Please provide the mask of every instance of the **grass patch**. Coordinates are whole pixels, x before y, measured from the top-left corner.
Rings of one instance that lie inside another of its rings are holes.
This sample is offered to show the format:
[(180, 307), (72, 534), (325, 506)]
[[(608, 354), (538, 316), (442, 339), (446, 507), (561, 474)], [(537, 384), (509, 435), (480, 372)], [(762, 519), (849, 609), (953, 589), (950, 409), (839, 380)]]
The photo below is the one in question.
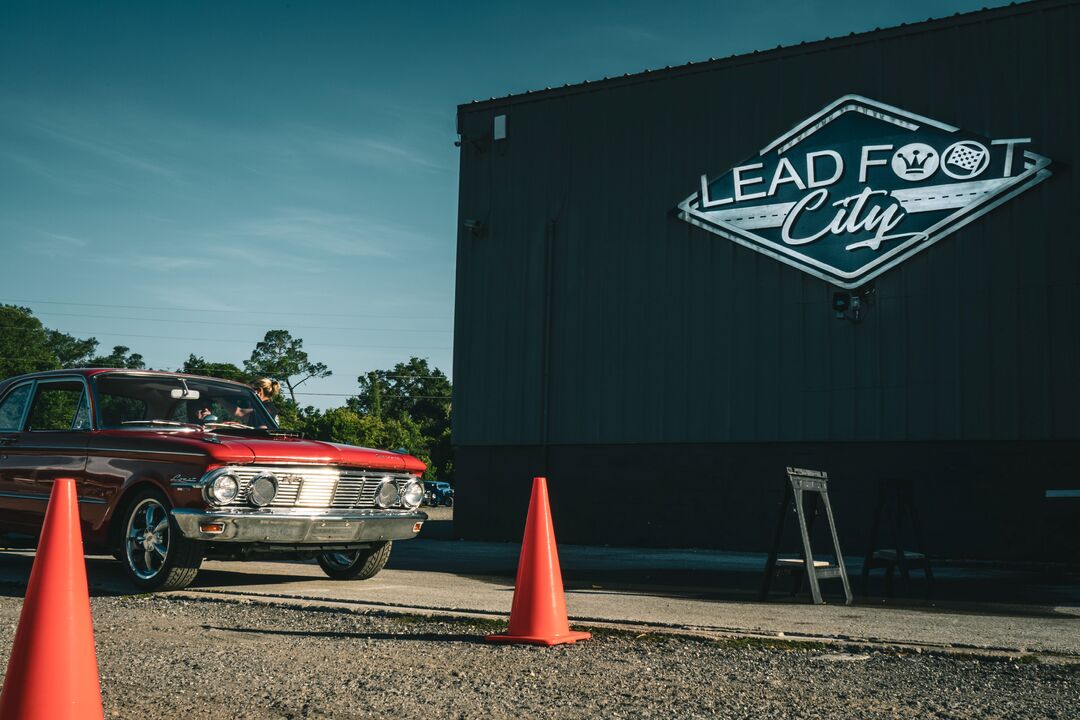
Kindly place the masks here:
[(437, 624), (447, 624), (475, 629), (488, 633), (500, 632), (506, 629), (507, 621), (485, 618), (474, 618), (455, 616), (427, 615), (413, 613), (399, 614), (387, 615), (390, 621), (403, 625), (412, 626)]
[(659, 643), (672, 638), (702, 640), (692, 636), (683, 636), (672, 633), (663, 633), (616, 628), (585, 626), (573, 627), (571, 629), (586, 631), (592, 634), (593, 638), (601, 638), (624, 639), (637, 642), (652, 643)]
[(716, 639), (714, 643), (726, 648), (737, 649), (748, 649), (786, 651), (813, 651), (817, 652), (829, 650), (831, 646), (826, 643), (814, 641), (800, 641), (760, 637), (731, 637)]

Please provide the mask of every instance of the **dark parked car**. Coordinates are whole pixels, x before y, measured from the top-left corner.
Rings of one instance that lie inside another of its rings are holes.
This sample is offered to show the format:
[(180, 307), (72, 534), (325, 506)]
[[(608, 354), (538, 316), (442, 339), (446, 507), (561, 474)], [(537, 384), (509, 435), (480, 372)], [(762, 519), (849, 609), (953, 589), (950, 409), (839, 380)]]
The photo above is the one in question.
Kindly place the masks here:
[(452, 506), (454, 498), (454, 491), (452, 487), (449, 483), (440, 481), (424, 481), (425, 495), (425, 500), (428, 505), (435, 506), (441, 505)]
[(190, 584), (204, 558), (245, 558), (262, 553), (285, 552), (316, 557), (325, 574), (336, 579), (364, 579), (374, 576), (387, 562), (393, 541), (414, 538), (428, 516), (418, 510), (425, 489), (419, 480), (426, 466), (410, 455), (309, 440), (281, 430), (249, 387), (239, 383), (172, 373), (93, 369), (44, 372), (0, 381), (0, 541), (6, 546), (35, 546), (54, 478), (75, 477), (86, 551), (110, 552), (123, 562), (132, 581), (144, 590), (175, 589)]

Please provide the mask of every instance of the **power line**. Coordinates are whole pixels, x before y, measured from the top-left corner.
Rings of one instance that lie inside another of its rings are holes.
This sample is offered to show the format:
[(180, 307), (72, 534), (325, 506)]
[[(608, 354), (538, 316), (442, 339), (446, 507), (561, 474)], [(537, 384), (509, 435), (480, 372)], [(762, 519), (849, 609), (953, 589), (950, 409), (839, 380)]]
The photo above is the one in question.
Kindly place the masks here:
[[(359, 397), (358, 393), (322, 393), (296, 392), (295, 395), (316, 396), (339, 397), (345, 397), (349, 398), (354, 397)], [(433, 396), (409, 395), (408, 399), (421, 399), (444, 400), (451, 400), (453, 396)], [(393, 398), (396, 400), (400, 398)]]
[[(253, 345), (263, 341), (262, 339), (250, 340), (208, 338), (200, 337), (170, 336), (76, 330), (70, 330), (66, 333), (73, 334), (86, 335), (95, 337), (99, 336), (127, 337), (149, 339), (161, 339), (203, 342), (234, 343)], [(449, 350), (450, 346), (432, 345), (360, 345), (321, 343), (311, 343), (306, 347), (318, 347), (364, 349), (436, 349)], [(37, 331), (37, 328), (28, 328), (17, 326), (0, 326), (0, 329), (6, 329), (26, 331)]]
[[(334, 393), (297, 391), (293, 394), (300, 396), (343, 397), (349, 398), (359, 396), (359, 392), (349, 393)], [(411, 395), (411, 399), (451, 400), (453, 396), (441, 396)], [(139, 371), (138, 369), (130, 368), (119, 366), (101, 364), (93, 366), (112, 369)], [(433, 378), (445, 379), (440, 376), (400, 376), (388, 376), (386, 377)], [(0, 356), (0, 360), (21, 360), (26, 358), (7, 356), (9, 357)], [(67, 370), (76, 370), (80, 368), (67, 368)]]
[[(24, 356), (0, 356), (0, 360), (25, 360), (32, 359)], [(102, 364), (100, 365), (95, 365), (92, 367), (99, 367), (121, 369), (130, 369), (123, 366), (119, 366)], [(160, 363), (151, 363), (143, 359), (144, 364), (152, 364), (157, 365)], [(75, 370), (80, 368), (60, 368), (62, 369)], [(162, 365), (171, 365), (171, 363), (159, 364)], [(91, 366), (83, 366), (87, 368)], [(183, 365), (183, 362), (178, 365)]]
[(263, 311), (228, 309), (189, 308), (180, 307), (152, 306), (53, 301), (0, 298), (0, 302), (14, 303), (60, 305), (82, 307), (97, 307), (121, 309), (155, 310), (185, 312), (219, 313), (263, 315), (283, 315), (325, 317), (346, 317), (350, 318), (367, 317), (389, 319), (431, 319), (446, 320), (450, 318), (439, 316), (408, 316), (377, 314), (306, 312), (277, 310), (273, 311)]
[[(450, 378), (444, 375), (436, 376), (394, 375), (385, 375), (380, 378), (405, 379), (438, 379), (450, 381)], [(97, 364), (66, 368), (59, 368), (59, 370), (76, 370), (93, 367), (98, 368), (137, 370), (120, 365), (111, 365), (103, 363)], [(175, 366), (183, 367), (184, 363), (161, 363), (151, 362), (144, 359), (144, 364), (148, 366), (168, 367)], [(299, 394), (322, 395), (355, 396), (359, 393), (346, 394), (336, 393), (296, 393)], [(0, 356), (0, 360), (27, 360), (26, 356)], [(184, 372), (181, 370), (158, 370), (162, 372)], [(422, 396), (424, 397), (437, 398), (442, 396)], [(231, 364), (229, 363), (211, 363), (215, 364)]]
[[(266, 327), (268, 323), (245, 323), (218, 321), (158, 318), (104, 315), (56, 312), (50, 311), (34, 313), (38, 316), (55, 316), (136, 321), (231, 326)], [(300, 326), (289, 324), (290, 329), (327, 329), (343, 331), (411, 332), (416, 333), (438, 333), (451, 332), (451, 328), (429, 329), (417, 329), (392, 327), (388, 328), (378, 328), (323, 326), (319, 325), (311, 326)]]

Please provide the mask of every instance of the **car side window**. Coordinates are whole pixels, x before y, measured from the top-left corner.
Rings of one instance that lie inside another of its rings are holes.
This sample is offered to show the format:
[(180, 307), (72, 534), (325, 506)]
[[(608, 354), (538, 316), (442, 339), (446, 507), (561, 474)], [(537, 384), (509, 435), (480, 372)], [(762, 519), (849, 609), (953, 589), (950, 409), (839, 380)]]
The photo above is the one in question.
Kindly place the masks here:
[(92, 428), (90, 416), (90, 412), (88, 400), (85, 390), (80, 398), (76, 412), (75, 418), (72, 425), (72, 430), (89, 430)]
[(86, 402), (83, 383), (77, 381), (63, 381), (59, 382), (39, 382), (31, 407), (27, 429), (31, 431), (64, 431), (89, 428), (89, 411), (85, 408)]
[(0, 404), (0, 432), (17, 432), (21, 429), (20, 425), (26, 405), (29, 399), (33, 384), (26, 384), (12, 390)]

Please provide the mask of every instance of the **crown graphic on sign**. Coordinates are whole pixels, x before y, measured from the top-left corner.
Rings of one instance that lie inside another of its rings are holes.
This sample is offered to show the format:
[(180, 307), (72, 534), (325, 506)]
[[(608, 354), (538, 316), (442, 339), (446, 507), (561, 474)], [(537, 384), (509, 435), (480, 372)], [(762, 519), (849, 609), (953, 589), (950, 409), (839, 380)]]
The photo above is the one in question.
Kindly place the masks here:
[(914, 149), (910, 156), (906, 156), (900, 155), (905, 165), (905, 173), (916, 173), (921, 172), (930, 158), (930, 154), (922, 154), (920, 158), (920, 150)]

